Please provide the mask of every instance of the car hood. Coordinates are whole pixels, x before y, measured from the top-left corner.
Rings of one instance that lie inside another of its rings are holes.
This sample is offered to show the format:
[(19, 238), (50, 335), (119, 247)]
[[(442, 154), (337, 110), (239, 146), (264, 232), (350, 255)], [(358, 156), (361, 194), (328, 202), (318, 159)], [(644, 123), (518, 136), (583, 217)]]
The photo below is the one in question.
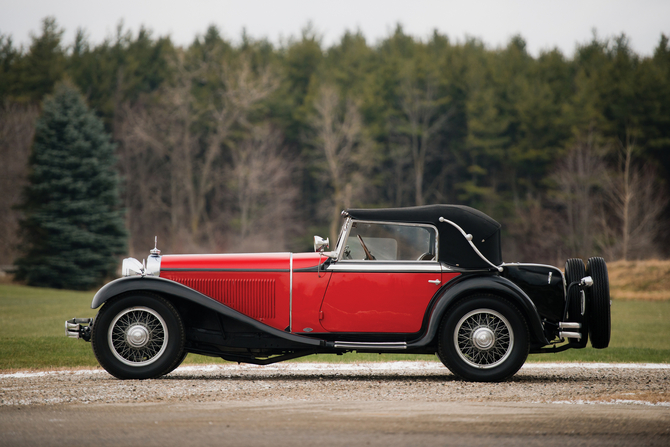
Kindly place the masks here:
[(188, 255), (165, 255), (161, 257), (161, 271), (278, 271), (288, 271), (292, 269), (308, 269), (324, 263), (328, 258), (318, 253), (285, 253), (224, 254)]

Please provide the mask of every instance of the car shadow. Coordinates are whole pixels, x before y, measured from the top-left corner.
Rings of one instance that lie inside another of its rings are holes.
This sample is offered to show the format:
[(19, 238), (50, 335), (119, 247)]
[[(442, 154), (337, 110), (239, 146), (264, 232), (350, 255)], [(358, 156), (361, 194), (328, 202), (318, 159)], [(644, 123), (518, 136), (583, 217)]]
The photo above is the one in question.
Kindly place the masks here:
[[(442, 374), (414, 374), (410, 373), (400, 374), (389, 373), (385, 374), (372, 374), (312, 373), (308, 374), (294, 373), (271, 373), (271, 375), (250, 373), (190, 374), (177, 371), (169, 375), (161, 377), (154, 380), (179, 381), (222, 381), (220, 380), (247, 382), (261, 381), (270, 382), (353, 382), (370, 383), (374, 382), (401, 383), (413, 382), (434, 383), (456, 382), (465, 383), (477, 383), (463, 380), (447, 371)], [(582, 373), (578, 376), (567, 375), (561, 376), (554, 375), (548, 376), (530, 374), (518, 374), (500, 383), (535, 384), (566, 384), (577, 385), (591, 382), (597, 379), (602, 379), (602, 374), (597, 374), (586, 376)], [(607, 380), (617, 381), (615, 377)]]

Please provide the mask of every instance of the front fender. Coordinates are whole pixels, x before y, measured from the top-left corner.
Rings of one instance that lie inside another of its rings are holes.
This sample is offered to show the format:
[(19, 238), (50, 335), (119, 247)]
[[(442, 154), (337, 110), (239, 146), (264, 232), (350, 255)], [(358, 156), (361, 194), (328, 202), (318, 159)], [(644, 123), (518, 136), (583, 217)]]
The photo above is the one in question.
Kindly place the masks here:
[(487, 293), (503, 297), (509, 300), (521, 311), (527, 322), (532, 341), (542, 346), (549, 343), (546, 338), (540, 316), (533, 302), (524, 291), (507, 279), (499, 276), (489, 275), (485, 276), (466, 276), (448, 285), (440, 292), (430, 315), (428, 327), (425, 334), (417, 341), (408, 345), (408, 347), (418, 347), (427, 345), (433, 341), (436, 335), (443, 317), (450, 307), (463, 297), (476, 294)]
[(260, 331), (276, 337), (311, 346), (324, 346), (326, 341), (285, 332), (264, 324), (225, 305), (197, 291), (177, 282), (159, 277), (147, 276), (131, 276), (117, 279), (103, 286), (95, 295), (90, 306), (93, 310), (115, 296), (128, 292), (146, 291), (169, 295), (182, 300), (193, 302), (220, 314), (227, 316), (251, 326)]

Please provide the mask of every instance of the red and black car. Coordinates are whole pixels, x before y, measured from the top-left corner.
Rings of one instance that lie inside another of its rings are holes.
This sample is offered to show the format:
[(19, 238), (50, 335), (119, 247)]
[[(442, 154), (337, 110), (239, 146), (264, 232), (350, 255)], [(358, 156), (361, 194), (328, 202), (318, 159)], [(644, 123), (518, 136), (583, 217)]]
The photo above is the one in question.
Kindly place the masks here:
[(344, 223), (334, 250), (327, 251), (328, 241), (315, 236), (315, 253), (293, 253), (162, 255), (154, 247), (145, 264), (128, 257), (123, 264), (123, 277), (105, 285), (95, 295), (91, 308), (102, 307), (94, 319), (73, 319), (66, 322), (67, 336), (90, 341), (98, 361), (111, 374), (124, 380), (159, 377), (176, 369), (188, 352), (263, 365), (317, 353), (341, 354), (348, 352), (435, 354), (456, 376), (473, 381), (501, 381), (517, 373), (530, 353), (545, 353), (585, 347), (589, 338), (594, 349), (608, 347), (610, 336), (610, 301), (607, 268), (603, 258), (569, 259), (564, 273), (554, 266), (502, 262), (499, 223), (480, 211), (465, 206), (434, 205), (393, 209), (350, 209), (342, 212)]

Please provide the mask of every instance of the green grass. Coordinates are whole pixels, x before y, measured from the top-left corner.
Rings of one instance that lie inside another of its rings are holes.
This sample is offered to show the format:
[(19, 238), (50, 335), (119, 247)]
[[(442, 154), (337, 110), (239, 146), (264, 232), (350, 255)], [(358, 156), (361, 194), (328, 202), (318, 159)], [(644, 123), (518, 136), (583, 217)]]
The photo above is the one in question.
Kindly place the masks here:
[(537, 354), (529, 356), (529, 361), (573, 361), (596, 362), (631, 362), (670, 363), (670, 301), (639, 301), (628, 300), (624, 301), (614, 301), (612, 307), (612, 333), (609, 348), (598, 350), (589, 347), (579, 350), (573, 349), (554, 354)]
[[(14, 285), (0, 284), (0, 370), (67, 367), (89, 367), (98, 365), (89, 343), (66, 338), (64, 334), (64, 320), (74, 317), (93, 317), (97, 311), (89, 308), (94, 292), (79, 292), (37, 288)], [(609, 348), (602, 350), (587, 348), (580, 350), (569, 350), (561, 353), (531, 355), (529, 361), (635, 362), (670, 363), (670, 301), (615, 301), (612, 308), (612, 340)], [(324, 354), (305, 357), (294, 361), (330, 362), (341, 363), (398, 360), (437, 360), (435, 356), (376, 354), (346, 354), (341, 356)], [(185, 363), (196, 364), (220, 363), (222, 359), (189, 354)]]

